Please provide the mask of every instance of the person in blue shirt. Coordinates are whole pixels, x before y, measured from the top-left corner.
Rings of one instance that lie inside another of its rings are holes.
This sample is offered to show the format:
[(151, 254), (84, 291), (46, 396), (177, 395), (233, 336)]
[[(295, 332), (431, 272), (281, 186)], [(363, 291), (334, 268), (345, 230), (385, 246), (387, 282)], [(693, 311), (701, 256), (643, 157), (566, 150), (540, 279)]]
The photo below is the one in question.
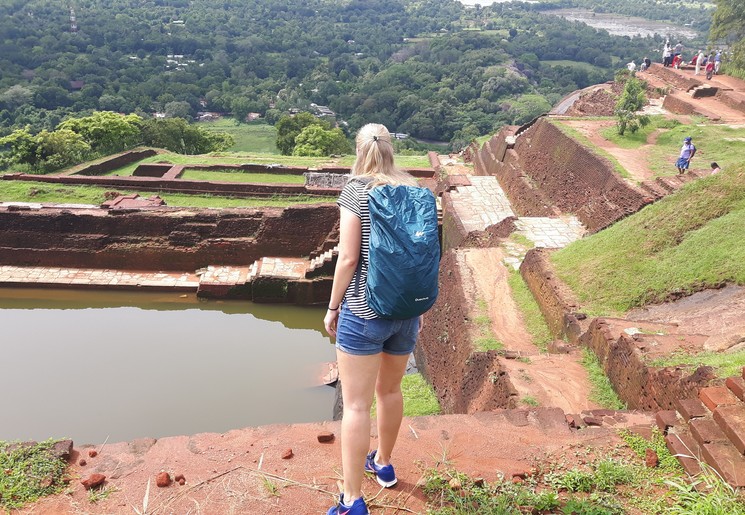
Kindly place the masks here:
[(679, 174), (683, 174), (689, 167), (690, 161), (694, 156), (696, 152), (696, 147), (693, 145), (691, 136), (684, 139), (683, 145), (681, 149), (680, 155), (676, 163), (676, 165)]

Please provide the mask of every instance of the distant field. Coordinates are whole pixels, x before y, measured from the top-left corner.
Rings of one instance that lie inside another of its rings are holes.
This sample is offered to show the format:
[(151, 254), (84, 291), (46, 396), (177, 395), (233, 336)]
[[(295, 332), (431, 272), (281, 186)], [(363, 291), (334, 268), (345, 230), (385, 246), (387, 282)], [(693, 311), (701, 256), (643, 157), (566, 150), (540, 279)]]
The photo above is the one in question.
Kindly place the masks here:
[(223, 182), (231, 182), (261, 184), (304, 184), (305, 180), (303, 175), (274, 174), (270, 173), (260, 173), (230, 170), (187, 170), (181, 175), (181, 179)]
[(561, 66), (577, 68), (583, 69), (587, 71), (595, 71), (599, 70), (602, 71), (602, 68), (597, 67), (588, 63), (583, 62), (579, 62), (567, 60), (544, 60), (540, 63), (545, 64), (552, 66)]
[(279, 154), (275, 144), (276, 138), (276, 129), (272, 126), (262, 121), (258, 121), (238, 124), (235, 120), (228, 118), (223, 118), (218, 120), (209, 122), (200, 122), (196, 125), (210, 131), (230, 133), (234, 138), (236, 143), (227, 151), (236, 152), (262, 153), (269, 154)]

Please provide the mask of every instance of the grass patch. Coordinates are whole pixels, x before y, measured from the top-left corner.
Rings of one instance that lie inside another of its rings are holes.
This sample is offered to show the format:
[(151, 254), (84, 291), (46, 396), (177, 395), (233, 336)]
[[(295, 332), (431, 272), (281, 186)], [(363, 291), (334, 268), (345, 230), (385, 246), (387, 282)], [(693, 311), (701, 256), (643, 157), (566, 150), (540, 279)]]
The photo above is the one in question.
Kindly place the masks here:
[(691, 136), (694, 144), (697, 148), (697, 153), (691, 162), (691, 168), (697, 170), (710, 170), (710, 163), (716, 161), (724, 171), (742, 166), (742, 157), (745, 153), (745, 128), (734, 128), (724, 125), (708, 125), (704, 122), (695, 122), (687, 125), (678, 125), (660, 134), (655, 145), (649, 149), (648, 163), (657, 176), (676, 175), (675, 162), (680, 152), (684, 137)]
[(245, 152), (271, 154), (279, 154), (276, 144), (277, 133), (275, 127), (263, 121), (257, 121), (246, 123), (239, 123), (235, 120), (230, 118), (222, 118), (214, 121), (204, 122), (197, 122), (197, 126), (212, 132), (217, 132), (228, 133), (234, 137), (235, 143), (228, 151), (233, 152)]
[(527, 329), (533, 338), (533, 343), (543, 351), (547, 351), (548, 344), (553, 338), (537, 303), (533, 295), (518, 270), (512, 270), (508, 278), (508, 284), (512, 292), (512, 296), (519, 309), (522, 314)]
[(32, 446), (16, 445), (0, 440), (0, 506), (8, 510), (21, 507), (42, 497), (58, 493), (65, 488), (64, 475), (67, 464), (52, 454), (51, 449), (60, 440), (48, 440)]
[(575, 129), (553, 119), (550, 123), (552, 123), (558, 127), (561, 132), (570, 137), (588, 149), (597, 156), (605, 159), (609, 161), (613, 167), (615, 172), (619, 174), (620, 176), (629, 179), (633, 179), (629, 173), (619, 162), (616, 158), (609, 153), (593, 144), (584, 134)]
[(576, 292), (587, 313), (594, 315), (621, 314), (634, 307), (659, 302), (727, 283), (745, 284), (745, 202), (745, 168), (741, 167), (690, 183), (677, 192), (603, 231), (578, 241), (551, 255), (558, 275)]
[(602, 368), (595, 354), (590, 350), (586, 348), (583, 351), (582, 364), (587, 371), (592, 388), (590, 394), (590, 399), (602, 407), (608, 409), (620, 410), (626, 409), (626, 405), (622, 402), (614, 390), (608, 378)]
[(259, 173), (236, 170), (185, 170), (181, 178), (187, 180), (195, 180), (225, 182), (251, 183), (260, 184), (305, 184), (305, 179), (303, 175), (278, 174), (268, 173)]
[(88, 501), (93, 504), (95, 504), (106, 499), (113, 493), (117, 491), (117, 489), (113, 487), (109, 486), (104, 486), (95, 488), (88, 490)]
[[(685, 476), (676, 459), (667, 451), (662, 435), (657, 431), (649, 441), (636, 434), (624, 431), (619, 434), (627, 444), (605, 449), (583, 448), (573, 454), (584, 464), (571, 465), (567, 455), (542, 458), (533, 469), (533, 473), (517, 484), (508, 477), (489, 483), (481, 479), (475, 479), (449, 466), (446, 459), (440, 460), (444, 465), (425, 470), (423, 490), (427, 498), (427, 513), (431, 515), (517, 515), (527, 513), (544, 513), (590, 515), (640, 514), (745, 515), (745, 506), (741, 495), (722, 481), (704, 465), (704, 473), (695, 479)], [(645, 467), (644, 460), (647, 447), (656, 450), (661, 464), (656, 468)]]
[(588, 72), (598, 71), (603, 69), (588, 63), (568, 60), (542, 60), (541, 63), (552, 67), (556, 67), (560, 66), (567, 67), (584, 70)]
[(635, 132), (626, 131), (624, 135), (619, 135), (616, 126), (608, 127), (600, 131), (600, 134), (607, 140), (625, 149), (635, 149), (647, 144), (648, 137), (655, 131), (662, 129), (671, 129), (681, 124), (676, 120), (670, 120), (661, 115), (650, 116), (650, 123), (643, 127), (641, 127)]
[[(421, 373), (413, 373), (404, 375), (401, 386), (404, 402), (404, 416), (410, 417), (417, 416), (437, 415), (441, 413), (441, 409), (439, 403), (432, 387), (424, 378)], [(376, 417), (376, 401), (374, 400), (371, 412), (372, 417)]]
[(521, 399), (521, 403), (528, 406), (535, 407), (539, 406), (539, 402), (535, 397), (531, 396), (526, 396)]
[(651, 361), (650, 365), (655, 367), (684, 366), (694, 369), (703, 366), (711, 366), (714, 370), (717, 377), (724, 378), (735, 376), (739, 376), (741, 371), (745, 366), (745, 350), (741, 350), (733, 353), (725, 353), (705, 352), (697, 354), (676, 353)]
[[(101, 205), (106, 199), (104, 194), (113, 188), (86, 186), (75, 186), (45, 183), (38, 183), (23, 181), (0, 181), (0, 201), (5, 202), (71, 203)], [(178, 194), (162, 192), (142, 192), (127, 190), (116, 190), (120, 193), (125, 194), (139, 193), (145, 197), (157, 194), (166, 201), (167, 206), (182, 207), (211, 207), (215, 208), (260, 207), (285, 207), (293, 205), (335, 202), (337, 197), (319, 197), (303, 195), (243, 198), (223, 197), (208, 195), (198, 195)]]
[(504, 348), (504, 344), (494, 336), (491, 325), (491, 319), (488, 314), (488, 305), (483, 299), (477, 299), (476, 306), (478, 313), (474, 318), (474, 322), (476, 333), (474, 341), (474, 346), (476, 351), (484, 352), (490, 350), (500, 350)]

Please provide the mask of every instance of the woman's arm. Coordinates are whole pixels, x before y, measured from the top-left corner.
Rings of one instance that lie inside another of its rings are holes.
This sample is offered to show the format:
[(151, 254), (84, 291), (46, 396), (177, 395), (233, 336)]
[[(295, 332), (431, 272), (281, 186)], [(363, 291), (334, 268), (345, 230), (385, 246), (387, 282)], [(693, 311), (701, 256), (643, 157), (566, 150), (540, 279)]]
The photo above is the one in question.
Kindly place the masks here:
[(353, 277), (359, 261), (362, 235), (361, 220), (353, 213), (344, 208), (340, 208), (340, 230), (339, 251), (327, 313), (324, 319), (324, 324), (327, 331), (331, 336), (335, 336), (340, 305), (346, 291)]

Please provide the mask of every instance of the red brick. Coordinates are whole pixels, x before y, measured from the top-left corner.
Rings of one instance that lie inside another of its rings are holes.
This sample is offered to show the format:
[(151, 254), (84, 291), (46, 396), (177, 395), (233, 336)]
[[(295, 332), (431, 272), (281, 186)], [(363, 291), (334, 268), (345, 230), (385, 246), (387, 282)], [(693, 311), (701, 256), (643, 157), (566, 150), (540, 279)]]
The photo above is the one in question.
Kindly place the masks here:
[(689, 421), (692, 418), (699, 418), (707, 415), (707, 409), (699, 399), (692, 398), (690, 399), (677, 399), (675, 402), (675, 406), (678, 411), (683, 417), (685, 421)]
[(737, 449), (741, 454), (745, 454), (745, 405), (740, 404), (729, 406), (720, 406), (714, 413), (714, 419), (719, 426), (730, 441)]
[(706, 418), (692, 419), (689, 425), (691, 434), (696, 441), (701, 445), (709, 443), (723, 442), (727, 442), (727, 437), (717, 423), (713, 420)]
[(657, 426), (663, 434), (667, 434), (669, 428), (680, 424), (676, 410), (664, 410), (662, 411), (658, 411), (655, 416)]
[(712, 443), (703, 445), (702, 452), (706, 462), (710, 465), (732, 486), (738, 488), (745, 487), (745, 457), (742, 456), (733, 445), (726, 443)]
[(714, 411), (719, 406), (735, 404), (739, 401), (738, 400), (729, 389), (723, 386), (717, 386), (713, 387), (704, 387), (699, 390), (699, 398), (709, 410)]
[(682, 434), (668, 434), (665, 438), (668, 450), (677, 457), (686, 472), (690, 475), (700, 474), (701, 470), (699, 463), (700, 459), (700, 449), (698, 445), (689, 434), (684, 433)]
[(732, 393), (741, 400), (745, 402), (745, 379), (738, 377), (731, 377), (726, 380), (725, 384)]

